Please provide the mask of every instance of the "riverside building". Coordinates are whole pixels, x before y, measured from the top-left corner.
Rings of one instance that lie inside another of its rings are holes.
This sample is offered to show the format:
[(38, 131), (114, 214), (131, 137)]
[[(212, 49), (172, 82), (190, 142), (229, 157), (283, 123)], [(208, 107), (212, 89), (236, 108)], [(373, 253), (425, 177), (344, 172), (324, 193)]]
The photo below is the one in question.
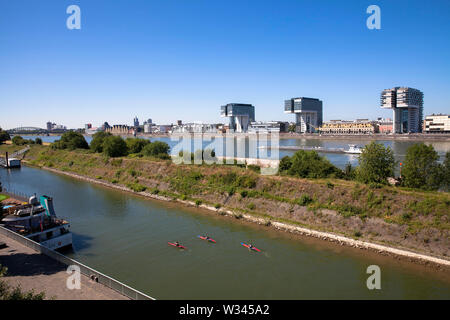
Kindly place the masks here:
[(450, 133), (450, 115), (438, 114), (437, 115), (433, 114), (425, 117), (424, 126), (424, 132), (427, 133)]
[(221, 117), (229, 117), (229, 131), (239, 133), (243, 132), (247, 132), (249, 127), (250, 123), (255, 121), (255, 107), (250, 104), (231, 103), (221, 107)]
[(377, 132), (377, 127), (373, 122), (366, 119), (357, 119), (356, 121), (336, 120), (332, 120), (323, 124), (319, 129), (320, 134), (372, 134)]
[(323, 118), (323, 104), (321, 100), (314, 98), (299, 97), (297, 98), (293, 98), (285, 101), (285, 105), (284, 109), (285, 113), (291, 113), (296, 115), (296, 132), (303, 133), (312, 133), (317, 132), (319, 128), (322, 124)]
[(406, 87), (395, 87), (395, 88), (383, 90), (381, 94), (381, 108), (393, 110), (393, 133), (416, 133), (422, 131), (423, 107), (423, 93), (417, 89)]

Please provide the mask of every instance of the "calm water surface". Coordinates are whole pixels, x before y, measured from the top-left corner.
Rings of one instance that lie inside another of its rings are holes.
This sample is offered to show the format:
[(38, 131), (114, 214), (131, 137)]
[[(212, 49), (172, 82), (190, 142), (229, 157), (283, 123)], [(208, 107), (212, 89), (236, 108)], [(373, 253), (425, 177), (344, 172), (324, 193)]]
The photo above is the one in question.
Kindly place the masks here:
[[(231, 218), (222, 217), (193, 208), (189, 209), (173, 204), (149, 200), (34, 168), (23, 167), (15, 170), (0, 169), (0, 179), (5, 187), (29, 194), (35, 193), (53, 196), (56, 212), (70, 221), (76, 250), (72, 257), (154, 297), (161, 299), (388, 299), (450, 299), (450, 274), (355, 249), (339, 247), (322, 241), (304, 238), (275, 231), (265, 227), (239, 222)], [(379, 265), (382, 273), (382, 290), (369, 291), (366, 286), (366, 268), (373, 264)], [(254, 253), (240, 245), (240, 241), (252, 241), (264, 253)], [(168, 246), (166, 242), (178, 240), (189, 249), (184, 251)], [(197, 235), (206, 233), (218, 241), (215, 245), (198, 239)]]

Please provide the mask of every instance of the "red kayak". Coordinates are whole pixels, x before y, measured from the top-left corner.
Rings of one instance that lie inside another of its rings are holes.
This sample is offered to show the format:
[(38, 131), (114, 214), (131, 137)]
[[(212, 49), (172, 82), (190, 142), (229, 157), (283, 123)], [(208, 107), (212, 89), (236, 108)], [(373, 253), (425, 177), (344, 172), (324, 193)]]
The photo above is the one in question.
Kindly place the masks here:
[(206, 236), (200, 236), (199, 234), (198, 238), (200, 238), (200, 239), (215, 243), (217, 242), (215, 240), (211, 238), (207, 238)]
[(169, 245), (182, 249), (186, 249), (187, 248), (181, 245), (178, 245), (177, 247), (176, 243), (174, 243), (168, 242)]
[(243, 242), (240, 244), (243, 245), (243, 246), (255, 251), (260, 252), (261, 252), (261, 250), (255, 247), (250, 247), (250, 245)]

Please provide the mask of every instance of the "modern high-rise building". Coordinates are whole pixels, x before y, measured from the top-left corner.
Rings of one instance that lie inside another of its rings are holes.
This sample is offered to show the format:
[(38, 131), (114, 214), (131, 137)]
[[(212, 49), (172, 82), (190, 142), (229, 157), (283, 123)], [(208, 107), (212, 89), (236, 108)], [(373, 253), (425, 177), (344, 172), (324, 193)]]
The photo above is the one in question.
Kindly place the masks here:
[(383, 90), (381, 94), (381, 108), (393, 110), (393, 133), (416, 133), (422, 131), (423, 113), (423, 93), (417, 89), (406, 87), (395, 87), (395, 88)]
[(231, 103), (221, 107), (221, 117), (229, 117), (230, 121), (229, 126), (230, 130), (234, 132), (247, 132), (250, 123), (255, 121), (255, 107), (250, 104)]
[(312, 133), (317, 132), (323, 121), (323, 104), (321, 100), (314, 98), (299, 97), (297, 98), (293, 98), (285, 101), (285, 113), (291, 113), (296, 114), (296, 131), (300, 133)]

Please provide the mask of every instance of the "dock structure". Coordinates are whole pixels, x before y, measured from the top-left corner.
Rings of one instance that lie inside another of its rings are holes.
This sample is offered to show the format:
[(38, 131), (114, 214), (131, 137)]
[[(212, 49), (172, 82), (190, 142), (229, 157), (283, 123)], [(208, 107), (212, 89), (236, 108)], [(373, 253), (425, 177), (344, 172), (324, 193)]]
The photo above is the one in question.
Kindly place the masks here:
[[(6, 244), (0, 251), (0, 264), (8, 269), (7, 274), (3, 279), (12, 286), (20, 285), (22, 289), (28, 291), (33, 289), (35, 293), (44, 292), (46, 299), (71, 300), (153, 300), (155, 299), (76, 261), (5, 228), (0, 226), (0, 243)], [(67, 287), (68, 279), (74, 272), (67, 273), (68, 266), (77, 266), (80, 271), (80, 289)]]
[(350, 152), (350, 151), (343, 148), (332, 148), (318, 147), (298, 146), (273, 146), (271, 147), (261, 146), (258, 148), (263, 149), (272, 149), (285, 150), (296, 151), (301, 150), (310, 151), (314, 151), (326, 153), (345, 153), (349, 154), (358, 153), (360, 152)]
[(30, 146), (27, 146), (27, 147), (9, 155), (7, 151), (4, 157), (0, 157), (0, 166), (4, 167), (5, 168), (11, 168), (20, 167), (21, 165), (21, 160), (17, 158), (26, 152), (30, 149)]

